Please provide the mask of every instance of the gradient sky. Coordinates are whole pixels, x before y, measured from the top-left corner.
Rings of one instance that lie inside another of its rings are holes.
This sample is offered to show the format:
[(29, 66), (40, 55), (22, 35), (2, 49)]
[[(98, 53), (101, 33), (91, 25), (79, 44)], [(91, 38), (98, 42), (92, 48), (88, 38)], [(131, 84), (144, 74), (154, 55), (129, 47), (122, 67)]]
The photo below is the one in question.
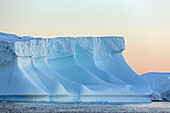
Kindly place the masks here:
[(29, 35), (37, 37), (44, 37), (67, 36), (105, 36), (109, 35), (116, 36), (124, 36), (126, 43), (126, 50), (123, 52), (125, 59), (132, 69), (139, 74), (142, 74), (148, 72), (170, 72), (170, 0), (0, 0), (0, 31), (8, 33), (14, 33), (21, 36), (25, 35)]

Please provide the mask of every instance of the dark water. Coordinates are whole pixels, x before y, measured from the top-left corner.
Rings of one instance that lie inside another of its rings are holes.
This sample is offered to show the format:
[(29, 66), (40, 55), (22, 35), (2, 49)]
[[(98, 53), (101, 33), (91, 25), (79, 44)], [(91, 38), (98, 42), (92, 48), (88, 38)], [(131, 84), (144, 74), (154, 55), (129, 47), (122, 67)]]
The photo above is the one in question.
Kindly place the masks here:
[(16, 113), (23, 112), (103, 112), (101, 113), (106, 112), (146, 112), (159, 113), (165, 112), (170, 113), (170, 102), (161, 102), (145, 103), (131, 104), (125, 103), (127, 104), (119, 103), (64, 103), (46, 102), (0, 102), (0, 113), (3, 112), (18, 112)]

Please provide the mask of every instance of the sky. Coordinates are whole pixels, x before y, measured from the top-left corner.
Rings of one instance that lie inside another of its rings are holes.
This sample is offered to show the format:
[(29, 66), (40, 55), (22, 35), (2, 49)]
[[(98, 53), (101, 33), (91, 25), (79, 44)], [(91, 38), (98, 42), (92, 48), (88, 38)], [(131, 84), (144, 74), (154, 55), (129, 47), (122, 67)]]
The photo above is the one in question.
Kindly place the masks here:
[(123, 54), (126, 61), (135, 72), (140, 75), (144, 73), (151, 72), (170, 72), (170, 0), (0, 0), (0, 32), (13, 33), (22, 36), (29, 35), (29, 36), (49, 38), (49, 37), (66, 36), (121, 36), (125, 37), (126, 48)]

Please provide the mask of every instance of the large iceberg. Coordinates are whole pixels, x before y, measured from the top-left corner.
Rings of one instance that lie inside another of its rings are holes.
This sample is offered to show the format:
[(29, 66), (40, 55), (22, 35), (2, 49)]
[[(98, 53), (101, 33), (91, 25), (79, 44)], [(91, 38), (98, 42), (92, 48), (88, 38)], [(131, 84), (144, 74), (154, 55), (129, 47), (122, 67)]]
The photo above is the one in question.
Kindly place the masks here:
[(149, 72), (151, 73), (147, 73), (140, 76), (144, 79), (144, 80), (148, 82), (148, 83), (151, 87), (153, 91), (152, 96), (152, 98), (150, 99), (155, 100), (163, 100), (170, 101), (170, 73), (153, 72)]
[(15, 101), (47, 101), (70, 102), (150, 102), (150, 99), (152, 91), (149, 84), (146, 82), (131, 69), (125, 61), (122, 55), (122, 51), (126, 48), (125, 47), (124, 37), (112, 37), (114, 36), (106, 37), (68, 37), (44, 38), (34, 38), (29, 36), (21, 37), (12, 34), (0, 33), (0, 100)]

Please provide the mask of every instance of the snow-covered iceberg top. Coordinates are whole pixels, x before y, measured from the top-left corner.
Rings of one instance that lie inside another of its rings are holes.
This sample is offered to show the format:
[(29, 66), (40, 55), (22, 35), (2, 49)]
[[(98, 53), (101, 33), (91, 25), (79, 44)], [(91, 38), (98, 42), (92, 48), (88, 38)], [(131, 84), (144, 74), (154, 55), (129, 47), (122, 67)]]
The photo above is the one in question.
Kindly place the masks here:
[(124, 38), (122, 37), (116, 37), (112, 36), (104, 37), (66, 37), (46, 38), (35, 38), (28, 36), (20, 37), (16, 35), (12, 34), (0, 33), (0, 64), (13, 60), (14, 58), (18, 56), (22, 57), (27, 56), (34, 57), (38, 57), (47, 56), (48, 59), (58, 58), (62, 57), (73, 56), (75, 55), (75, 50), (77, 46), (84, 48), (90, 52), (86, 52), (86, 54), (95, 54), (96, 56), (100, 56), (109, 54), (113, 54), (115, 52), (120, 52), (124, 50), (125, 48)]

